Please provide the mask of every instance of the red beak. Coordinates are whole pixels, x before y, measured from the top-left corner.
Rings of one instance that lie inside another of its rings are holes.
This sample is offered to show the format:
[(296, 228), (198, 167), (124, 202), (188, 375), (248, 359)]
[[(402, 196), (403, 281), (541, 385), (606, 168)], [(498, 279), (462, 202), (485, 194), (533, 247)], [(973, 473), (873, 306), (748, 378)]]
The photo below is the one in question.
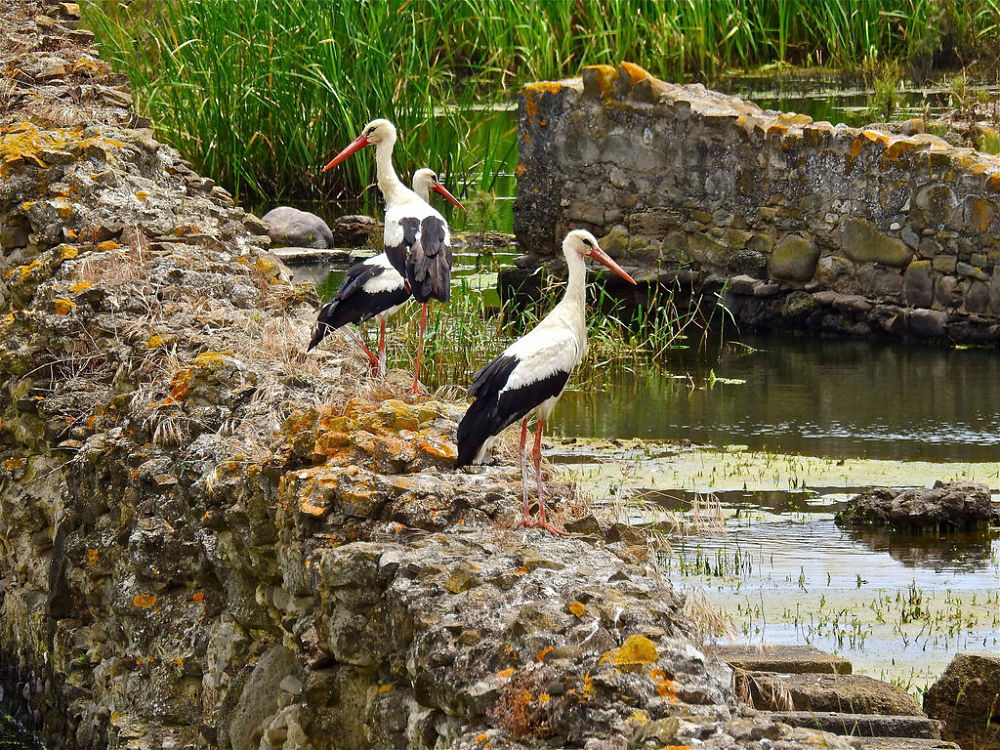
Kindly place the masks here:
[(588, 255), (601, 263), (621, 277), (632, 284), (636, 284), (635, 280), (599, 247), (595, 247)]
[(449, 201), (460, 208), (464, 211), (466, 210), (462, 204), (439, 182), (436, 182), (432, 188), (436, 192), (437, 192), (443, 196)]
[(328, 163), (322, 170), (325, 172), (343, 161), (353, 154), (370, 144), (364, 134), (361, 134)]

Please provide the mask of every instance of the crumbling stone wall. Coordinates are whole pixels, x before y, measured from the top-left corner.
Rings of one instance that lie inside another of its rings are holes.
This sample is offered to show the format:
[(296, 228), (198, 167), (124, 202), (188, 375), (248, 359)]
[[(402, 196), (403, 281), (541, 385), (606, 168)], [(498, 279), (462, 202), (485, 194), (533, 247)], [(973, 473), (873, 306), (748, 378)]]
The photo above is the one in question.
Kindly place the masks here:
[(616, 69), (605, 66), (586, 67), (580, 79), (526, 85), (521, 94), (515, 233), (531, 258), (520, 262), (527, 267), (554, 254), (566, 229), (580, 225), (598, 233), (613, 256), (622, 259), (648, 280), (727, 290), (727, 305), (742, 323), (754, 326), (788, 326), (862, 334), (878, 332), (927, 338), (994, 343), (1000, 334), (1000, 159), (923, 134), (903, 135), (813, 121), (808, 116), (764, 111), (754, 104), (693, 85), (670, 85), (627, 63)]
[(698, 651), (678, 593), (647, 569), (645, 540), (631, 527), (583, 518), (587, 536), (565, 539), (513, 528), (521, 500), (508, 466), (479, 473), (454, 473), (454, 430), (462, 405), (426, 399), (404, 403), (405, 372), (371, 383), (353, 343), (335, 338), (308, 357), (303, 351), (316, 313), (313, 286), (295, 286), (268, 249), (265, 226), (142, 126), (129, 109), (127, 86), (90, 50), (73, 2), (0, 0), (0, 342), (0, 678), (4, 690), (51, 748), (280, 750), (609, 748), (695, 745), (706, 748), (849, 748), (846, 740), (740, 713), (728, 668)]

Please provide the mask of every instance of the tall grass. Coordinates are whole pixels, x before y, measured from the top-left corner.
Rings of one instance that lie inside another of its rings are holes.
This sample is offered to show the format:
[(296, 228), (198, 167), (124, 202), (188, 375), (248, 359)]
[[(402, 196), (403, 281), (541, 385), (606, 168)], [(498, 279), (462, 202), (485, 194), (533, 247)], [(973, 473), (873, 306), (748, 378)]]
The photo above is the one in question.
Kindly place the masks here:
[(576, 75), (582, 65), (633, 60), (670, 81), (694, 74), (708, 80), (722, 71), (776, 63), (856, 66), (883, 56), (917, 62), (961, 54), (965, 63), (978, 53), (996, 54), (1000, 32), (1000, 0), (561, 0), (536, 4), (515, 0), (193, 0), (93, 0), (84, 6), (84, 20), (97, 34), (102, 55), (130, 77), (139, 110), (151, 116), (161, 136), (179, 148), (202, 172), (249, 200), (313, 196), (357, 195), (372, 184), (371, 158), (358, 156), (326, 175), (318, 167), (357, 134), (366, 121), (377, 115), (394, 119), (403, 134), (396, 161), (402, 174), (425, 164), (447, 174), (451, 185), (466, 185), (461, 194), (496, 189), (497, 176), (511, 173), (516, 157), (513, 118), (490, 109), (526, 81)]

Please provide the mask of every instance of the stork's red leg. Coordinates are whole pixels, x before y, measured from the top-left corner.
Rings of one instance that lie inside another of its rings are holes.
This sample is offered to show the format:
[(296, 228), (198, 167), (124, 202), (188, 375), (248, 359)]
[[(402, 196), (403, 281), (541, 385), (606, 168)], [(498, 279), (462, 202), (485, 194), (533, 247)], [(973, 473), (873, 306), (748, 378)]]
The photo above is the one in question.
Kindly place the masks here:
[(414, 380), (413, 385), (407, 392), (411, 394), (419, 394), (424, 392), (419, 382), (419, 376), (423, 346), (424, 336), (426, 327), (428, 303), (424, 302), (422, 306), (419, 328), (419, 332), (418, 345), (416, 355)]
[[(542, 528), (555, 535), (562, 535), (567, 533), (548, 522), (544, 501), (541, 474), (541, 442), (544, 420), (539, 419), (536, 428), (533, 452), (533, 460), (536, 478), (536, 484), (538, 492), (539, 520), (529, 520), (528, 513), (527, 494), (525, 489), (525, 517), (519, 525)], [(522, 429), (522, 456), (524, 455), (524, 439), (526, 428), (526, 419)], [(522, 486), (524, 486), (524, 459), (522, 458)]]
[(353, 339), (369, 358), (373, 373), (378, 371), (379, 359), (367, 346), (361, 338), (348, 328), (344, 328), (345, 333), (351, 338)]
[(385, 377), (386, 361), (386, 319), (383, 317), (380, 324), (380, 329), (378, 355), (378, 373), (380, 377)]

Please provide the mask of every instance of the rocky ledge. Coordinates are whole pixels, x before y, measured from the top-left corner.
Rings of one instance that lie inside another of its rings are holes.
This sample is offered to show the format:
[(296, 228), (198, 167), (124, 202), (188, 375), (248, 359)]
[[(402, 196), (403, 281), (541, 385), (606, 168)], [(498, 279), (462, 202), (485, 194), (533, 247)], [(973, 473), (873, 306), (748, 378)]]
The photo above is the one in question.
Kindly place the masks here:
[(643, 564), (643, 549), (586, 538), (556, 539), (511, 527), (518, 493), (508, 466), (482, 473), (454, 473), (452, 433), (460, 406), (435, 400), (399, 401), (401, 374), (370, 384), (351, 346), (337, 340), (313, 357), (302, 353), (315, 312), (312, 287), (290, 285), (285, 267), (269, 252), (265, 226), (154, 136), (130, 109), (127, 87), (90, 49), (74, 3), (7, 0), (0, 48), (0, 246), (0, 373), (0, 651), (4, 689), (50, 746), (70, 748), (370, 748), (704, 747), (847, 748), (842, 739), (739, 713), (729, 668), (699, 652), (677, 592)]

